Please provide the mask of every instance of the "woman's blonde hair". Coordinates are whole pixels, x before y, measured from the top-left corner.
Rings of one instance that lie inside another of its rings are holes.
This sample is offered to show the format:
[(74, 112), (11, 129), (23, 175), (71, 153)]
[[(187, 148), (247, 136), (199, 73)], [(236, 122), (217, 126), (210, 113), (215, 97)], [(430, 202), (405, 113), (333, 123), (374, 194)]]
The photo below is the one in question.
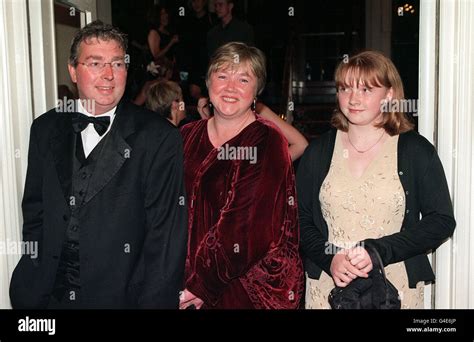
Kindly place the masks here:
[(225, 68), (242, 63), (248, 63), (257, 81), (257, 88), (256, 95), (259, 95), (264, 89), (266, 82), (266, 61), (265, 56), (262, 51), (255, 47), (252, 47), (240, 42), (230, 42), (218, 48), (210, 59), (210, 61), (206, 78), (206, 84), (209, 88), (209, 81), (212, 74), (223, 68)]
[(165, 118), (171, 118), (171, 111), (173, 100), (178, 102), (182, 101), (182, 91), (179, 85), (172, 81), (165, 80), (161, 80), (151, 86), (147, 92), (146, 107), (151, 110), (158, 113), (160, 115)]
[[(392, 136), (414, 129), (414, 125), (405, 113), (401, 110), (403, 106), (400, 105), (404, 97), (403, 83), (399, 74), (392, 61), (381, 53), (376, 51), (365, 51), (351, 57), (348, 61), (342, 61), (338, 66), (335, 72), (335, 78), (336, 88), (343, 87), (351, 87), (354, 82), (357, 84), (361, 83), (368, 86), (392, 88), (394, 94), (385, 107), (390, 110), (381, 109), (383, 116), (382, 121), (375, 126), (378, 127), (383, 127), (388, 134)], [(349, 127), (348, 120), (342, 112), (337, 101), (336, 107), (331, 120), (331, 124), (338, 129), (347, 132)], [(398, 102), (398, 105), (391, 106), (391, 104)]]

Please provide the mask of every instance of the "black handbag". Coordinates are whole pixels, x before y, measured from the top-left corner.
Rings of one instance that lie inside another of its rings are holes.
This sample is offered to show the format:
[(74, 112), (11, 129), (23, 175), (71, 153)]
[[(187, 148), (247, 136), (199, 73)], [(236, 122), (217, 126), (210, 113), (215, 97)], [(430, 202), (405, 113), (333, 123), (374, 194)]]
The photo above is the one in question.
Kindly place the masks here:
[(329, 293), (328, 300), (332, 309), (401, 309), (401, 301), (396, 288), (386, 277), (385, 272), (381, 258), (375, 248), (367, 247), (366, 249), (370, 256), (373, 264), (373, 268), (368, 278), (356, 278), (347, 287), (336, 287)]

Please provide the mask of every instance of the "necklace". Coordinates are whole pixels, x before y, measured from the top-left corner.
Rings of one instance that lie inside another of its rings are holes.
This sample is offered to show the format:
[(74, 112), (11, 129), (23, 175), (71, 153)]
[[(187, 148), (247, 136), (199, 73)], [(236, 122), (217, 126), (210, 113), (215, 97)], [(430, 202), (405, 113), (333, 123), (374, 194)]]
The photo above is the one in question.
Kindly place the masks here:
[[(244, 128), (245, 124), (251, 116), (252, 112), (251, 111), (239, 126), (238, 128), (232, 135), (229, 139), (229, 140), (238, 135), (243, 128)], [(214, 118), (210, 118), (213, 120), (214, 129), (216, 132), (217, 135), (217, 128), (216, 124), (215, 117)]]
[(350, 138), (349, 132), (347, 132), (347, 134), (348, 140), (352, 147), (359, 153), (365, 153), (369, 151), (377, 145), (381, 140), (385, 133), (385, 130), (383, 130), (382, 134), (374, 144), (367, 149), (365, 150), (360, 150), (357, 148), (355, 146), (352, 142)]
[(234, 136), (238, 135), (242, 129), (243, 129), (245, 124), (252, 114), (252, 112), (250, 112), (247, 116), (243, 122), (240, 126), (238, 130), (236, 132)]

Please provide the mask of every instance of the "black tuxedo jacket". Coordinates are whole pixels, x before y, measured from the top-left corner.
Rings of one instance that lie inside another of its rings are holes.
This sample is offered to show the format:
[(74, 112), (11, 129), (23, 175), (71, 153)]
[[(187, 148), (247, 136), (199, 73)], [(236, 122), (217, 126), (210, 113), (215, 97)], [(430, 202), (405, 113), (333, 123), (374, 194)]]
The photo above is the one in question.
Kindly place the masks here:
[[(182, 144), (179, 131), (167, 121), (153, 113), (122, 101), (118, 106), (112, 128), (104, 138), (103, 148), (89, 182), (89, 186), (83, 202), (77, 210), (80, 226), (79, 248), (80, 256), (81, 308), (178, 308), (179, 292), (182, 288), (187, 241), (187, 214), (184, 199)], [(23, 240), (38, 242), (38, 258), (34, 259), (27, 255), (22, 257), (13, 274), (10, 286), (10, 296), (13, 308), (44, 308), (48, 305), (55, 279), (61, 250), (71, 213), (70, 207), (72, 164), (74, 137), (70, 114), (60, 113), (53, 109), (34, 120), (31, 131), (26, 181), (23, 202)]]

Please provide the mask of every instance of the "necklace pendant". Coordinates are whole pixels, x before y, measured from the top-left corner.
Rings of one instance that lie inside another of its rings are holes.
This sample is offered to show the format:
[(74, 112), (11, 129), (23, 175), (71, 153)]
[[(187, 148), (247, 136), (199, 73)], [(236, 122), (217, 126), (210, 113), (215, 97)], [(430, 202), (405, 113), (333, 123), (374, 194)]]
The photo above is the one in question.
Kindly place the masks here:
[(350, 144), (354, 149), (357, 152), (361, 154), (365, 153), (369, 151), (375, 147), (381, 140), (383, 137), (385, 133), (385, 130), (383, 130), (382, 134), (373, 145), (368, 148), (369, 149), (363, 150), (359, 150), (352, 142), (350, 138), (349, 132), (347, 132), (347, 134), (348, 140)]

